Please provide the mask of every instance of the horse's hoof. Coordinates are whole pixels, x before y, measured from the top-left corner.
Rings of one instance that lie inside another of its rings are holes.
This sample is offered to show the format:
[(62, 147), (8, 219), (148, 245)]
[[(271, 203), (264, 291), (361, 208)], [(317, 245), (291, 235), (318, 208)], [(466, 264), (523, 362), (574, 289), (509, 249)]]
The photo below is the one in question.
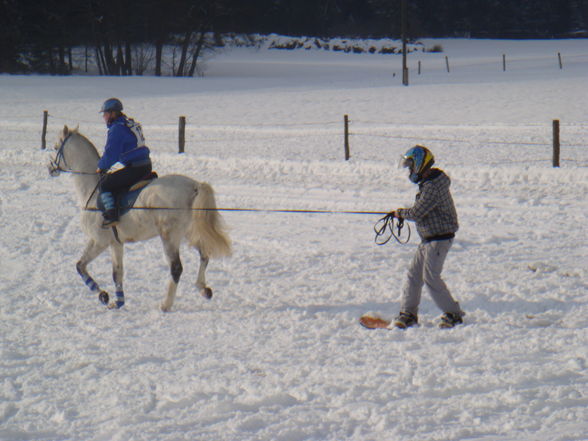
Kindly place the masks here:
[(118, 300), (115, 302), (110, 302), (107, 306), (108, 309), (121, 309), (124, 305), (124, 301), (120, 301)]
[(212, 298), (213, 294), (212, 289), (208, 287), (202, 289), (201, 292), (200, 292), (202, 296), (208, 300), (209, 300)]
[(169, 312), (171, 311), (171, 307), (169, 307), (163, 304), (160, 305), (160, 310), (163, 312)]
[(99, 298), (100, 302), (104, 305), (108, 305), (109, 303), (109, 294), (105, 291), (101, 291), (99, 294)]

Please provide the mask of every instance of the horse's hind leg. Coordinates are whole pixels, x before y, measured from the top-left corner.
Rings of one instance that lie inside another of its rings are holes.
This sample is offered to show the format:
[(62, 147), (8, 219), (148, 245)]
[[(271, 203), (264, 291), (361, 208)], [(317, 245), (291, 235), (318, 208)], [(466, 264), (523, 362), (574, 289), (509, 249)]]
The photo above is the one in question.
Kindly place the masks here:
[(160, 307), (162, 311), (167, 312), (171, 310), (175, 299), (177, 288), (183, 269), (179, 254), (179, 244), (162, 237), (165, 252), (170, 268), (171, 278), (168, 284), (167, 294)]
[(207, 299), (211, 299), (213, 295), (212, 289), (206, 285), (206, 279), (205, 274), (209, 261), (208, 256), (203, 255), (202, 251), (199, 250), (200, 256), (200, 263), (196, 285), (200, 292), (202, 296)]

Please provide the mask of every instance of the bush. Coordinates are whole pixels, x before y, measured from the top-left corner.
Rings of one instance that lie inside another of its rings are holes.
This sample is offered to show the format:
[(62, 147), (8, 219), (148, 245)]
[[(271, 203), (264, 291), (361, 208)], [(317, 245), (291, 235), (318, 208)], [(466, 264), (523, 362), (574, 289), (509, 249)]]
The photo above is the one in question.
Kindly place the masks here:
[(443, 47), (439, 44), (437, 44), (432, 47), (426, 50), (427, 52), (434, 53), (438, 53), (443, 52)]

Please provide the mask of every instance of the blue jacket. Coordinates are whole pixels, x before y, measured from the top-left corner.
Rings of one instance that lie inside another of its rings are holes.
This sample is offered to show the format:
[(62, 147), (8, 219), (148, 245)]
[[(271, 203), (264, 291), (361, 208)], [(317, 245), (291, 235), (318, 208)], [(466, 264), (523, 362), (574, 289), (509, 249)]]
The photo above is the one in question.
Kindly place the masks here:
[[(98, 163), (98, 169), (106, 171), (116, 162), (120, 162), (126, 165), (133, 163), (143, 163), (149, 161), (150, 150), (144, 144), (144, 140), (141, 133), (139, 125), (122, 114), (121, 116), (107, 125), (108, 129), (107, 140), (102, 157)], [(138, 130), (138, 136), (134, 134), (130, 127), (132, 127)], [(137, 139), (140, 135), (140, 140)]]

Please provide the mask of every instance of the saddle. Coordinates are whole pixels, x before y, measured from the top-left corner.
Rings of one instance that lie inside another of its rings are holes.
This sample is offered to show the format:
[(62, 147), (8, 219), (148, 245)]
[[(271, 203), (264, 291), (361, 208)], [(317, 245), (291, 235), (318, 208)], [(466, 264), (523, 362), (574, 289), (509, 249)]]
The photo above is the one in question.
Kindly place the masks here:
[[(117, 194), (116, 203), (118, 210), (118, 216), (121, 217), (133, 207), (141, 191), (158, 177), (157, 172), (152, 172), (126, 190)], [(97, 207), (102, 213), (106, 210), (100, 198), (97, 199)]]

